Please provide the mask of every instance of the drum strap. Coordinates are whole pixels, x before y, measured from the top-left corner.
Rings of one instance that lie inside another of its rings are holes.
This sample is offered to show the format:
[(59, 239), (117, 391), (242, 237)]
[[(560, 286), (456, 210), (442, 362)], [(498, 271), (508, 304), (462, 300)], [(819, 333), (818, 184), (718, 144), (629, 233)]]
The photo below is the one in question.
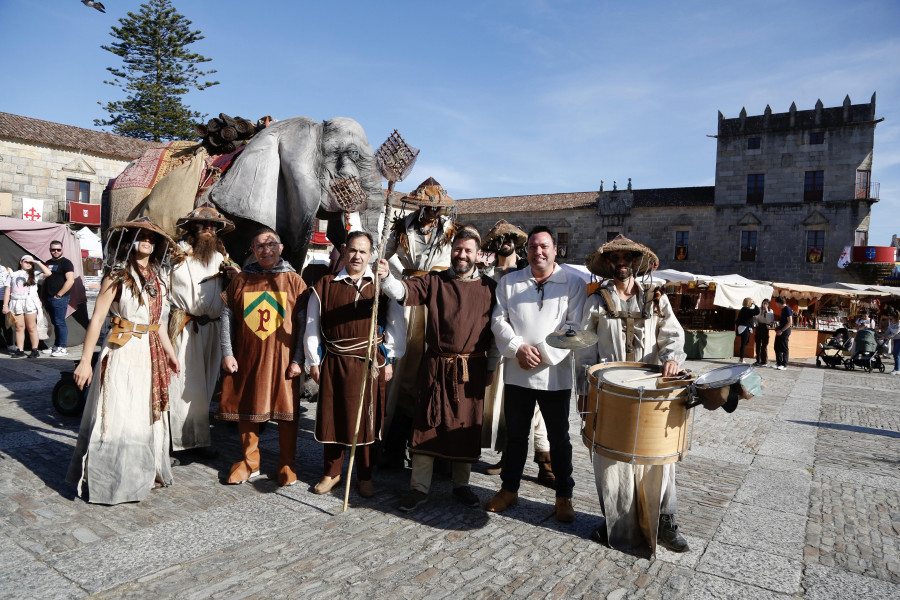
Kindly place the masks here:
[(652, 300), (643, 304), (643, 311), (639, 312), (631, 311), (619, 311), (612, 309), (615, 305), (614, 301), (608, 289), (600, 287), (597, 291), (603, 300), (605, 305), (605, 310), (607, 318), (624, 320), (626, 361), (633, 362), (635, 358), (634, 337), (635, 339), (635, 321), (644, 322), (649, 316), (649, 312), (652, 306), (653, 293), (644, 295)]

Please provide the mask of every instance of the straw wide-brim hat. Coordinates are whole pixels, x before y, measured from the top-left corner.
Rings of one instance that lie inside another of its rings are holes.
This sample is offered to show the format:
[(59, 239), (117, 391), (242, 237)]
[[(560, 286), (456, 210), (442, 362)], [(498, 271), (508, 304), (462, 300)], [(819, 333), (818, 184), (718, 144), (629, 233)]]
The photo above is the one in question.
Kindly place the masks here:
[(613, 277), (612, 267), (608, 260), (604, 259), (604, 254), (615, 252), (630, 252), (634, 254), (632, 269), (634, 276), (640, 276), (650, 273), (659, 267), (659, 260), (656, 254), (647, 247), (619, 234), (616, 238), (604, 244), (600, 248), (585, 259), (586, 266), (593, 274), (606, 278)]
[(158, 235), (163, 239), (170, 243), (173, 248), (175, 247), (175, 241), (164, 231), (152, 222), (148, 217), (144, 216), (130, 221), (123, 222), (112, 227), (109, 231), (112, 232), (124, 230), (132, 230), (144, 229), (152, 232)]
[(176, 222), (176, 226), (183, 229), (187, 229), (188, 225), (193, 222), (209, 222), (216, 225), (219, 234), (224, 234), (233, 231), (235, 227), (233, 222), (225, 217), (211, 202), (205, 202), (198, 206), (185, 216), (181, 218)]
[(401, 201), (411, 203), (420, 206), (443, 207), (452, 207), (456, 205), (455, 200), (451, 198), (440, 184), (434, 178), (430, 177), (423, 182), (413, 191), (401, 198)]
[(515, 239), (515, 247), (518, 248), (524, 246), (527, 240), (527, 234), (519, 228), (510, 224), (504, 220), (499, 220), (491, 229), (485, 237), (482, 246), (485, 249), (489, 248), (494, 241), (507, 235), (512, 235)]

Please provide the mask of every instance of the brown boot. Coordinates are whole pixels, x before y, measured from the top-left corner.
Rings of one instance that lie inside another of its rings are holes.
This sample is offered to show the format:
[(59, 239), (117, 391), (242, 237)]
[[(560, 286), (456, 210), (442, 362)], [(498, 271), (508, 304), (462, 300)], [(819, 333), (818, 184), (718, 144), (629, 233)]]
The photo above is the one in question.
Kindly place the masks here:
[(572, 523), (575, 519), (575, 513), (571, 498), (556, 497), (555, 517), (557, 521), (565, 523)]
[(535, 451), (534, 456), (534, 460), (537, 464), (539, 470), (537, 480), (540, 484), (555, 490), (556, 481), (551, 466), (551, 459), (549, 451)]
[(295, 459), (296, 453), (298, 429), (299, 422), (296, 419), (292, 421), (278, 421), (280, 457), (279, 455), (278, 484), (283, 487), (293, 485), (297, 482), (296, 465)]
[(228, 477), (225, 483), (234, 485), (242, 483), (260, 475), (259, 468), (260, 462), (260, 458), (258, 446), (259, 438), (259, 424), (252, 422), (238, 421), (238, 427), (243, 455), (243, 459), (232, 466)]
[(359, 480), (357, 487), (359, 495), (364, 498), (370, 498), (374, 496), (376, 492), (372, 480)]
[(501, 488), (497, 494), (485, 504), (485, 509), (490, 512), (501, 512), (518, 503), (518, 494)]
[(341, 475), (337, 475), (333, 477), (325, 475), (314, 488), (314, 494), (323, 495), (331, 491), (336, 484), (340, 482), (341, 478)]

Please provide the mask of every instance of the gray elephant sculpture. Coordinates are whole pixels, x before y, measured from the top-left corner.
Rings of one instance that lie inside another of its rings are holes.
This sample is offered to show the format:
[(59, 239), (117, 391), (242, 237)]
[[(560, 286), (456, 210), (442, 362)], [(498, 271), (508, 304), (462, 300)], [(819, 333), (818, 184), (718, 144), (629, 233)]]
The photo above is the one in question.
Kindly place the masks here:
[(374, 153), (362, 127), (353, 119), (341, 117), (322, 122), (305, 117), (294, 117), (275, 122), (255, 135), (225, 174), (208, 190), (208, 198), (238, 224), (236, 231), (226, 237), (225, 241), (233, 257), (238, 260), (244, 257), (257, 224), (268, 226), (277, 232), (286, 246), (285, 255), (299, 270), (311, 232), (314, 218), (329, 219), (329, 239), (339, 247), (346, 234), (339, 218), (343, 211), (328, 191), (333, 180), (357, 176), (368, 199), (358, 208), (363, 228), (377, 237), (379, 220), (384, 204), (384, 194)]

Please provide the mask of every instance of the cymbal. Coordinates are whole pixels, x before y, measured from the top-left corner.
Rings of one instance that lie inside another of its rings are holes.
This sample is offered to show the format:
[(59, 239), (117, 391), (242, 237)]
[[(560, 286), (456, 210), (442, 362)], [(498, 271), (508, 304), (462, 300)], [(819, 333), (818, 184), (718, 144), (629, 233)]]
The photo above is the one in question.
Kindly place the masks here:
[(552, 347), (563, 349), (580, 349), (589, 347), (597, 343), (598, 338), (597, 334), (591, 331), (583, 330), (567, 329), (553, 332), (545, 338), (547, 344)]

